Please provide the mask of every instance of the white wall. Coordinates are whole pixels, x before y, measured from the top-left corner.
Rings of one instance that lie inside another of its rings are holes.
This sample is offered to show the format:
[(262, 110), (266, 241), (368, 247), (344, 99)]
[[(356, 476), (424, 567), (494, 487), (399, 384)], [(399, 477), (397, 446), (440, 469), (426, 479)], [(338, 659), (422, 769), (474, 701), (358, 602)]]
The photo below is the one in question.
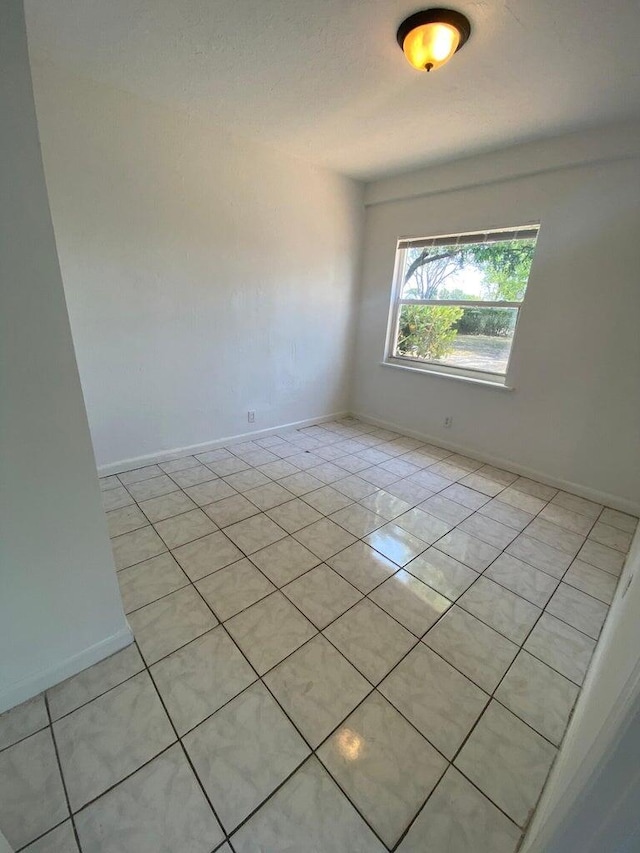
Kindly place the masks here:
[[(640, 358), (638, 266), (638, 236), (640, 232), (640, 125), (631, 125), (517, 148), (368, 185), (362, 283), (352, 408), (357, 413), (402, 427), (537, 475), (630, 510), (640, 509)], [(522, 310), (512, 356), (512, 392), (470, 385), (455, 380), (382, 366), (396, 239), (400, 237), (421, 236), (521, 224), (541, 220), (541, 229), (525, 304)], [(444, 416), (453, 416), (453, 428), (443, 429)], [(579, 166), (569, 167), (571, 149)]]
[(131, 634), (124, 617), (110, 547), (72, 343), (43, 174), (32, 93), (21, 0), (1, 0), (0, 11), (0, 148), (3, 157), (0, 167), (0, 429), (2, 456), (0, 479), (0, 712), (131, 642)]
[(615, 598), (561, 749), (528, 833), (522, 853), (559, 853), (576, 850), (586, 853), (637, 851), (640, 829), (638, 817), (640, 741), (640, 587), (640, 531), (635, 537)]
[[(363, 212), (361, 184), (278, 154), (256, 141), (241, 141), (184, 113), (164, 108), (34, 61), (34, 85), (48, 189), (75, 345), (97, 459), (100, 465), (347, 410), (349, 351), (353, 343), (353, 313)], [(255, 427), (248, 427), (247, 410), (256, 410)]]

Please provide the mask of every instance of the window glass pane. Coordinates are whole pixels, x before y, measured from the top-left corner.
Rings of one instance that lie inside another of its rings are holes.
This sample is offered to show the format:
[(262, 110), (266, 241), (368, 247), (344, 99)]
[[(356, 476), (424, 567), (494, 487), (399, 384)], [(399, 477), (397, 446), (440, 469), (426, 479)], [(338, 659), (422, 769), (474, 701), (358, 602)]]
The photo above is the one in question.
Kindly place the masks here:
[(535, 237), (510, 240), (496, 240), (458, 245), (454, 242), (449, 246), (417, 247), (409, 246), (405, 251), (405, 260), (401, 284), (401, 299), (483, 300), (490, 301), (523, 301), (535, 246)]
[(519, 308), (444, 306), (403, 305), (400, 307), (394, 356), (410, 358), (451, 366), (505, 375)]

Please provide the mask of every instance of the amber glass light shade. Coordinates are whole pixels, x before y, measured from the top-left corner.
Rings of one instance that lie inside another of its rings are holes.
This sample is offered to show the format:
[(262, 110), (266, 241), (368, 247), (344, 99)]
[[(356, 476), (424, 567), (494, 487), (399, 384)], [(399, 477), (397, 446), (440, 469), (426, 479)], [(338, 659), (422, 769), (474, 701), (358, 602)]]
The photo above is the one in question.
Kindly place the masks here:
[(436, 70), (449, 61), (457, 49), (460, 39), (460, 32), (451, 25), (444, 23), (430, 23), (416, 28), (407, 35), (403, 44), (403, 50), (408, 61), (415, 69), (428, 71)]
[(397, 33), (397, 40), (411, 66), (417, 70), (428, 71), (436, 70), (450, 60), (454, 53), (462, 47), (467, 40), (471, 29), (468, 19), (460, 13), (445, 9), (431, 9), (416, 13), (405, 20), (400, 26)]

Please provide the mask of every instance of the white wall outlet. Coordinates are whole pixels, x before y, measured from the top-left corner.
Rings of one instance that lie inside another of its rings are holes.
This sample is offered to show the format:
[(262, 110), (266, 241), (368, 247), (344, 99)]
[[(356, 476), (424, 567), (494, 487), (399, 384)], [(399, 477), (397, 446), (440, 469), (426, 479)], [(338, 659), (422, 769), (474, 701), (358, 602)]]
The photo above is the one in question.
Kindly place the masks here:
[(444, 426), (445, 428), (449, 428), (452, 426), (453, 420), (452, 416), (446, 416), (444, 419)]
[(247, 417), (248, 423), (254, 423), (255, 421), (255, 411), (250, 409), (247, 413)]

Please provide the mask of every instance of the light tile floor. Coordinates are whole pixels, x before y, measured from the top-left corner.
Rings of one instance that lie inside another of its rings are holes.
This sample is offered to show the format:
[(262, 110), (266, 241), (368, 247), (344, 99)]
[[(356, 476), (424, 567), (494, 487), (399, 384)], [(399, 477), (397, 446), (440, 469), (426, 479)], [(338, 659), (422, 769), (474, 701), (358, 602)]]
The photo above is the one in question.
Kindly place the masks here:
[(38, 853), (130, 853), (297, 850), (306, 853), (397, 850), (436, 853), (513, 853), (534, 809), (565, 730), (616, 587), (638, 519), (440, 448), (347, 418), (102, 478), (101, 483), (125, 610), (137, 640), (134, 645), (0, 717), (0, 826), (15, 849)]

